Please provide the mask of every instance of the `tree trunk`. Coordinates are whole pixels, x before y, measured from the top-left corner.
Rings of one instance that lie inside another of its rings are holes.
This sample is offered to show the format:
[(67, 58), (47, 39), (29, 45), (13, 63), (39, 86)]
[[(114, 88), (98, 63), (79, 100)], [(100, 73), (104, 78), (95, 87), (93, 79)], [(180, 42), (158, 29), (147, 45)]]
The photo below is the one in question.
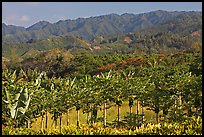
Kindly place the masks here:
[(144, 121), (144, 106), (143, 108), (144, 101), (142, 101), (142, 124)]
[(69, 109), (68, 109), (66, 114), (68, 114), (66, 116), (67, 120), (66, 124), (68, 127), (69, 123)]
[(106, 127), (106, 101), (104, 104), (104, 127)]
[(52, 127), (55, 121), (55, 119), (53, 119), (51, 126)]
[(27, 120), (27, 128), (30, 128), (30, 120)]
[(90, 121), (92, 125), (93, 123), (93, 109), (92, 111), (93, 108), (91, 106), (91, 113), (90, 111), (91, 115), (91, 120)]
[(57, 126), (57, 117), (55, 120), (55, 130)]
[(179, 109), (181, 110), (182, 108), (182, 95), (180, 93), (179, 98), (179, 104), (180, 102), (179, 106), (180, 105)]
[(175, 109), (174, 112), (176, 116), (177, 110), (176, 112), (177, 106), (177, 101), (175, 99), (175, 104), (174, 105)]
[(137, 109), (138, 111), (137, 106), (137, 99), (135, 102), (136, 109), (135, 112), (136, 115), (138, 113)]
[(48, 124), (48, 111), (46, 109), (46, 117), (45, 121), (46, 119), (45, 127), (47, 130)]
[(32, 121), (28, 120), (28, 128), (31, 128), (31, 122)]
[(130, 126), (132, 126), (132, 107), (128, 107), (130, 108)]
[(19, 127), (19, 123), (18, 120), (16, 124), (17, 126), (18, 127)]
[(195, 104), (196, 112), (196, 118), (198, 118), (198, 109), (199, 105), (198, 104), (199, 100), (198, 99), (198, 95), (196, 91), (196, 106)]
[(88, 107), (87, 114), (86, 123), (89, 125), (90, 120), (89, 122), (90, 119), (89, 118), (90, 111), (89, 113), (90, 109), (89, 111), (90, 107), (90, 103), (87, 103), (87, 109)]
[(136, 100), (136, 113), (138, 116), (139, 112), (139, 102), (140, 101)]
[(62, 113), (60, 116), (60, 134), (61, 132), (62, 120)]
[(156, 112), (156, 122), (158, 125), (159, 120), (158, 122), (158, 112)]
[(198, 118), (198, 107), (196, 107), (196, 118)]
[(79, 110), (77, 110), (77, 127), (79, 127)]
[(43, 130), (43, 125), (44, 119), (44, 115), (42, 115), (41, 118), (41, 130)]
[(93, 116), (94, 124), (96, 122), (97, 118), (97, 110), (96, 106), (94, 106), (93, 111)]
[(188, 117), (191, 117), (192, 112), (191, 107), (190, 105), (188, 108)]
[(89, 112), (87, 112), (87, 124), (89, 124)]
[(181, 116), (182, 110), (182, 96), (180, 92), (179, 97), (179, 113)]
[(136, 113), (137, 114), (136, 117), (137, 115), (136, 119), (138, 125), (139, 123), (139, 115), (138, 117), (139, 111), (139, 102), (140, 101), (136, 100)]
[(120, 121), (120, 106), (118, 104), (118, 124)]

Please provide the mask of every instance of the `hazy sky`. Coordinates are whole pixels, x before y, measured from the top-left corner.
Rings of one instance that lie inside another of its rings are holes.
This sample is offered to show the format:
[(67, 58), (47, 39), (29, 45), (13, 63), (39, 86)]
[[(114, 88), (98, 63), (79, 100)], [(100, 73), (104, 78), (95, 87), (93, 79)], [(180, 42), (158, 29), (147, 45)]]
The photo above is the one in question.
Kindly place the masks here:
[(136, 14), (158, 10), (177, 11), (202, 11), (202, 2), (2, 2), (2, 22), (3, 22), (9, 25), (14, 25), (27, 27), (39, 21), (43, 20), (48, 21), (52, 23), (56, 22), (60, 20), (73, 19), (95, 16), (103, 15), (113, 13), (119, 14), (128, 13), (132, 13)]

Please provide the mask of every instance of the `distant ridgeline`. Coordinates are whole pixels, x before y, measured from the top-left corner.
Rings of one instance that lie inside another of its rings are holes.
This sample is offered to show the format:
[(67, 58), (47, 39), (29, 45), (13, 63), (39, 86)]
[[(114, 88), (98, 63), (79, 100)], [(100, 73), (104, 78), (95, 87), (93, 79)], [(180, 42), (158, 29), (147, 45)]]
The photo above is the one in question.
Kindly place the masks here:
[[(182, 11), (182, 12), (178, 11), (170, 12), (160, 10), (141, 14), (130, 14), (126, 13), (121, 15), (113, 14), (106, 15), (87, 18), (79, 18), (75, 20), (61, 20), (53, 24), (46, 21), (41, 21), (27, 28), (17, 26), (9, 25), (2, 23), (2, 30), (3, 40), (2, 38), (3, 43), (27, 42), (31, 40), (42, 39), (48, 38), (50, 36), (60, 36), (66, 34), (72, 34), (87, 40), (92, 40), (96, 37), (101, 35), (114, 34), (124, 34), (130, 32), (134, 32), (145, 29), (153, 27), (163, 26), (161, 29), (167, 30), (173, 32), (178, 32), (184, 28), (188, 27), (192, 27), (192, 31), (196, 31), (196, 28), (203, 29), (201, 28), (202, 22), (202, 12), (186, 12)], [(182, 33), (188, 33), (189, 29)]]
[(12, 52), (14, 52), (19, 56), (29, 57), (25, 54), (30, 51), (38, 53), (38, 52), (55, 48), (64, 48), (68, 50), (73, 54), (80, 53), (106, 54), (111, 53), (142, 53), (146, 54), (157, 53), (170, 53), (189, 49), (193, 47), (199, 49), (202, 45), (202, 12), (193, 12), (195, 11), (187, 12), (184, 11), (180, 12), (176, 11), (172, 12), (162, 11), (161, 10), (140, 14), (130, 14), (126, 13), (121, 15), (113, 14), (87, 18), (79, 18), (75, 20), (69, 20), (59, 21), (53, 24), (45, 21), (41, 21), (27, 28), (17, 26), (2, 24), (2, 56), (9, 58)]

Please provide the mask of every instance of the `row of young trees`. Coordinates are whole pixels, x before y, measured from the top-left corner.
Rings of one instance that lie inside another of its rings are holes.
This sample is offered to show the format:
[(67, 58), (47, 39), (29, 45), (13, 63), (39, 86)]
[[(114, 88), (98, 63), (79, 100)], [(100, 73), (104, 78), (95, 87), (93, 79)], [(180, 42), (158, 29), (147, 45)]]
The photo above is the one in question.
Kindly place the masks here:
[[(92, 76), (90, 75), (86, 75), (81, 78), (73, 78), (69, 77), (65, 78), (48, 77), (45, 72), (41, 72), (36, 70), (29, 70), (26, 72), (22, 70), (19, 71), (3, 70), (2, 75), (2, 84), (3, 88), (2, 93), (2, 111), (11, 117), (17, 122), (16, 127), (23, 126), (26, 122), (28, 127), (30, 127), (30, 120), (37, 117), (41, 117), (43, 121), (45, 115), (46, 124), (45, 126), (47, 129), (48, 113), (53, 114), (53, 121), (57, 126), (57, 119), (60, 118), (60, 126), (61, 128), (62, 114), (66, 112), (67, 118), (67, 126), (69, 123), (69, 111), (71, 108), (75, 108), (77, 112), (77, 126), (80, 126), (79, 110), (83, 110), (84, 113), (87, 113), (87, 122), (89, 122), (89, 113), (91, 113), (91, 118), (92, 122), (96, 122), (97, 112), (100, 106), (103, 106), (104, 115), (103, 119), (105, 128), (107, 125), (107, 105), (114, 103), (118, 106), (118, 124), (121, 125), (120, 108), (123, 102), (128, 100), (130, 109), (130, 125), (133, 124), (132, 106), (135, 101), (138, 107), (138, 103), (139, 101), (142, 107), (148, 107), (148, 109), (154, 111), (156, 115), (156, 121), (159, 122), (158, 117), (159, 112), (163, 111), (164, 120), (167, 122), (178, 121), (182, 121), (185, 116), (200, 115), (202, 114), (202, 72), (201, 74), (202, 67), (198, 57), (189, 64), (173, 64), (180, 61), (166, 62), (159, 62), (152, 56), (153, 60), (149, 61), (147, 66), (141, 66), (136, 70), (111, 71)], [(141, 118), (144, 120), (144, 110)], [(42, 122), (40, 127), (44, 127)], [(190, 60), (186, 57), (185, 59)]]

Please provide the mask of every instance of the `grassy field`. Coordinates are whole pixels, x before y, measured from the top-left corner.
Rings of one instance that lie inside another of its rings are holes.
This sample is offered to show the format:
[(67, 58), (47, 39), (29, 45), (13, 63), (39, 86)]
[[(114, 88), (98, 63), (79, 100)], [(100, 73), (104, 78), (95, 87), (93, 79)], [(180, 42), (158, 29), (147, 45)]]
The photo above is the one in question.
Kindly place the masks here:
[[(115, 120), (117, 120), (117, 106), (114, 104), (111, 105), (113, 106), (108, 109), (107, 110), (107, 123), (109, 123)], [(155, 118), (155, 113), (152, 111), (146, 110), (146, 108), (144, 108), (145, 119), (149, 122), (154, 123), (156, 123)], [(75, 108), (74, 108), (69, 111), (69, 124), (73, 124), (76, 125), (77, 118), (77, 114)], [(126, 116), (129, 112), (129, 110), (128, 101), (126, 102), (124, 102), (121, 107), (121, 112), (120, 117), (121, 115), (121, 120), (123, 120), (125, 115)], [(84, 115), (81, 109), (79, 114), (80, 116), (80, 124), (86, 124), (87, 120), (87, 113), (84, 113)], [(41, 117), (40, 117), (36, 119), (35, 119), (33, 123), (32, 124), (32, 128), (36, 129), (40, 129), (41, 121)], [(48, 128), (54, 128), (54, 123), (52, 126), (51, 124), (53, 123), (53, 119), (51, 119), (52, 115), (48, 114)], [(63, 114), (62, 119), (62, 126), (66, 126), (66, 114)], [(99, 108), (97, 118), (102, 117), (103, 117), (103, 110)], [(136, 106), (134, 103), (133, 110), (134, 115), (136, 112)], [(140, 106), (139, 113), (140, 114), (142, 113), (142, 109)], [(57, 124), (58, 126), (59, 124), (59, 117), (58, 119)], [(44, 118), (44, 128), (45, 126), (45, 116)], [(90, 113), (89, 116), (90, 118)], [(103, 108), (102, 106), (101, 108)]]

